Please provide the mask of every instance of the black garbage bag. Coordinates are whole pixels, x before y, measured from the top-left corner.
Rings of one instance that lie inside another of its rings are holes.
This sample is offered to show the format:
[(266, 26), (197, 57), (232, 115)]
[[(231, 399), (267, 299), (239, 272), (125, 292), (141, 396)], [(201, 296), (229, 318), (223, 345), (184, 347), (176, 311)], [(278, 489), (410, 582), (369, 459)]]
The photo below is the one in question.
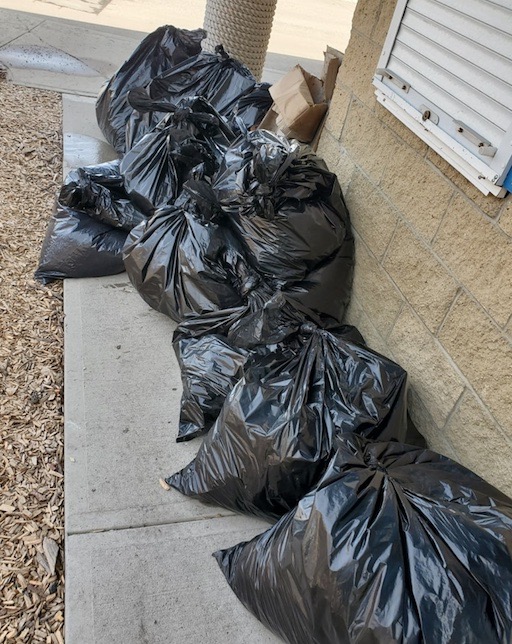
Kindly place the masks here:
[(289, 338), (276, 349), (269, 352), (265, 347), (255, 348), (245, 366), (243, 376), (236, 384), (227, 398), (218, 418), (201, 446), (195, 459), (185, 468), (167, 479), (168, 483), (184, 494), (237, 511), (275, 519), (294, 508), (300, 499), (315, 485), (324, 471), (332, 454), (335, 434), (343, 432), (353, 432), (372, 438), (403, 440), (406, 430), (406, 373), (397, 364), (363, 346), (361, 337), (353, 327), (341, 328), (337, 334), (322, 330), (307, 322), (297, 335)]
[(96, 104), (96, 113), (98, 124), (105, 137), (120, 155), (125, 152), (125, 127), (133, 108), (126, 102), (127, 93), (134, 88), (147, 85), (152, 79), (190, 57), (198, 54), (201, 50), (201, 41), (206, 37), (206, 33), (201, 29), (192, 31), (184, 30), (171, 26), (162, 26), (147, 36), (100, 91)]
[(227, 149), (235, 138), (235, 134), (228, 125), (225, 119), (202, 97), (181, 98), (176, 104), (167, 102), (151, 100), (144, 88), (138, 88), (129, 92), (127, 100), (134, 109), (126, 127), (126, 142), (127, 150), (131, 149), (144, 135), (151, 131), (157, 126), (161, 129), (168, 128), (182, 129), (189, 133), (193, 138), (207, 144), (218, 162), (222, 159)]
[(273, 350), (283, 340), (292, 333), (296, 332), (306, 318), (288, 304), (282, 294), (273, 295), (267, 287), (260, 283), (247, 295), (245, 304), (236, 308), (219, 310), (188, 318), (176, 328), (173, 338), (173, 346), (180, 366), (183, 390), (177, 442), (189, 440), (208, 432), (219, 414), (226, 398), (242, 374), (242, 369), (253, 348), (264, 344), (266, 352)]
[(338, 450), (320, 483), (289, 513), (266, 532), (250, 541), (214, 554), (236, 596), (265, 625), (290, 644), (353, 644), (357, 643), (448, 644), (507, 644), (512, 639), (512, 500), (462, 466), (434, 452), (397, 443), (371, 442), (354, 435), (337, 438)]
[(129, 231), (143, 221), (145, 218), (141, 211), (131, 202), (124, 188), (124, 181), (119, 168), (119, 160), (106, 163), (79, 168), (70, 172), (67, 176), (59, 196), (59, 203), (64, 206), (87, 213), (94, 219), (114, 227)]
[(190, 440), (207, 432), (216, 419), (229, 392), (239, 378), (248, 355), (248, 350), (232, 346), (222, 335), (210, 334), (194, 338), (174, 337), (173, 344), (180, 368), (183, 387), (178, 435), (177, 442)]
[(248, 258), (255, 270), (300, 304), (321, 315), (327, 315), (341, 321), (349, 300), (354, 261), (354, 249), (349, 217), (336, 176), (327, 170), (324, 162), (297, 144), (269, 132), (258, 130), (241, 137), (229, 148), (213, 182), (213, 189), (236, 234), (244, 244)]
[(222, 115), (228, 115), (236, 104), (239, 98), (245, 94), (256, 85), (256, 80), (247, 67), (227, 54), (220, 44), (213, 53), (203, 52), (186, 60), (181, 64), (155, 77), (147, 87), (148, 93), (152, 99), (169, 101), (174, 103), (180, 98), (196, 96), (202, 96)]
[(265, 115), (274, 103), (269, 91), (270, 84), (266, 83), (260, 83), (249, 89), (243, 96), (241, 96), (231, 110), (226, 116), (232, 128), (239, 133), (245, 134), (248, 131), (259, 126)]
[(160, 124), (136, 143), (124, 156), (120, 166), (126, 189), (132, 200), (147, 216), (151, 216), (157, 208), (161, 208), (173, 203), (181, 192), (186, 180), (199, 174), (210, 176), (214, 173), (217, 164), (214, 155), (209, 146), (190, 135), (186, 130), (176, 128), (164, 119)]
[(49, 222), (40, 257), (39, 265), (35, 273), (35, 278), (45, 283), (55, 279), (61, 279), (69, 277), (95, 277), (120, 273), (124, 271), (122, 256), (122, 250), (127, 238), (127, 232), (145, 220), (143, 213), (130, 201), (124, 188), (124, 183), (119, 171), (119, 161), (114, 161), (93, 166), (88, 166), (71, 171), (67, 176), (57, 198), (54, 212)]
[[(244, 302), (245, 276), (244, 260), (237, 241), (232, 234), (216, 221), (217, 214), (209, 196), (204, 194), (205, 186), (204, 182), (201, 186), (204, 200), (189, 185), (174, 205), (158, 209), (152, 218), (131, 231), (123, 254), (125, 267), (131, 281), (144, 300), (152, 307), (179, 322), (189, 315), (241, 306)], [(196, 196), (191, 198), (188, 188)]]
[(38, 267), (35, 273), (35, 279), (45, 284), (55, 279), (105, 276), (124, 272), (122, 252), (128, 233), (123, 230), (95, 220), (86, 213), (63, 205), (57, 201), (56, 209), (50, 220), (42, 248)]
[(226, 338), (232, 346), (249, 349), (259, 346), (279, 343), (299, 330), (304, 322), (310, 319), (305, 312), (299, 310), (289, 302), (283, 293), (273, 291), (269, 285), (261, 281), (248, 269), (241, 264), (237, 269), (239, 275), (244, 275), (242, 289), (244, 303), (240, 306), (229, 309), (222, 309), (190, 316), (177, 327), (175, 337), (190, 339), (201, 337), (206, 334), (216, 334)]

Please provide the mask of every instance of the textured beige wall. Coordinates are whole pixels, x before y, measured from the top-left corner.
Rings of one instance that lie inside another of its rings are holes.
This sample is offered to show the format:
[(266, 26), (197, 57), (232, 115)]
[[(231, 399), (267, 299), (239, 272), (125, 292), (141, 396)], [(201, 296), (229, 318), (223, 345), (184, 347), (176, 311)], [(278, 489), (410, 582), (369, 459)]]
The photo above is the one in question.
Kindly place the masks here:
[(352, 32), (325, 129), (318, 150), (338, 176), (349, 206), (356, 238), (356, 267), (352, 302), (347, 320), (359, 327), (370, 345), (401, 363), (410, 373), (410, 413), (431, 447), (466, 465), (512, 496), (512, 199), (484, 196), (432, 150), (376, 102), (371, 82), (395, 5), (395, 0), (359, 0), (354, 16)]

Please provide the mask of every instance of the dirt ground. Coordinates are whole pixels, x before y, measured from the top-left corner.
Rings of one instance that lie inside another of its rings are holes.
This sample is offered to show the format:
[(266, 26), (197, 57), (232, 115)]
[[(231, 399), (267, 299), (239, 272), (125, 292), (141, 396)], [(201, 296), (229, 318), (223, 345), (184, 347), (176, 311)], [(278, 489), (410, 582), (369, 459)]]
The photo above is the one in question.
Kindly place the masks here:
[(44, 288), (32, 279), (56, 191), (61, 182), (62, 154), (61, 127), (61, 99), (59, 94), (14, 86), (2, 79), (0, 83), (0, 420), (0, 642), (63, 643), (64, 609), (63, 536), (63, 303), (61, 282)]

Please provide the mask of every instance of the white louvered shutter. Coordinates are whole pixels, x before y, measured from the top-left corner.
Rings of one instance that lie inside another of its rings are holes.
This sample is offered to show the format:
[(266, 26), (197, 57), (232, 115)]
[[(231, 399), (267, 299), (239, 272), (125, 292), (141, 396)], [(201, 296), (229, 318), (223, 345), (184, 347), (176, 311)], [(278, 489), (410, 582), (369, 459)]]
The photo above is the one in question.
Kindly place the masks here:
[(486, 194), (504, 195), (503, 183), (509, 187), (509, 173), (512, 163), (512, 0), (399, 0), (374, 78), (378, 100)]

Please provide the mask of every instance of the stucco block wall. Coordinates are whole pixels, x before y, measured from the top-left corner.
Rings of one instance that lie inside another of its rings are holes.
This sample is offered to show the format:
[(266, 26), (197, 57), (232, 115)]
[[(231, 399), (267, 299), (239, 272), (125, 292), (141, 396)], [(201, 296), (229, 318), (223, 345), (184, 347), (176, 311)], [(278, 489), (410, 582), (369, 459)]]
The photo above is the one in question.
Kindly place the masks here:
[(393, 12), (396, 0), (359, 0), (354, 16), (352, 32), (318, 151), (338, 176), (350, 210), (356, 241), (356, 265), (352, 301), (346, 320), (360, 328), (371, 347), (399, 361), (409, 372), (411, 416), (431, 447), (463, 463), (512, 496), (512, 196), (502, 199), (483, 195), (376, 101), (371, 82)]

